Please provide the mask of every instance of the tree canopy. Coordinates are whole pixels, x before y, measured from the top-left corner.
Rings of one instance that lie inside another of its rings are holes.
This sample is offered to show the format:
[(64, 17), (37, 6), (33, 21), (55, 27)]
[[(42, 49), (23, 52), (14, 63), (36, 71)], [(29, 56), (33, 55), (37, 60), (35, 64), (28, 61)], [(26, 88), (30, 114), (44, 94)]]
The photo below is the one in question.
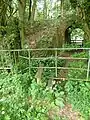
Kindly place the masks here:
[[(62, 47), (66, 40), (65, 39), (65, 31), (71, 26), (75, 26), (79, 28), (79, 26), (83, 30), (85, 35), (84, 36), (85, 40), (90, 40), (90, 11), (89, 13), (90, 5), (90, 1), (88, 0), (45, 0), (10, 0), (4, 1), (6, 0), (1, 0), (0, 3), (0, 38), (1, 40), (0, 41), (2, 45), (0, 47), (6, 48), (9, 49), (14, 49), (25, 48), (25, 44), (29, 44), (32, 40), (27, 40), (29, 34), (29, 38), (36, 37), (32, 34), (41, 34), (41, 37), (42, 35), (42, 30), (45, 34), (45, 31), (43, 30), (48, 29), (50, 29), (48, 34), (49, 38), (52, 33), (53, 35), (51, 39), (52, 39), (52, 47)], [(55, 45), (56, 44), (57, 45), (53, 46), (53, 41)], [(36, 35), (37, 39), (38, 37), (38, 35)], [(55, 42), (55, 38), (56, 40), (58, 42)], [(48, 27), (48, 22), (49, 24), (49, 28)], [(54, 26), (54, 28), (52, 27), (50, 26)], [(54, 42), (53, 40), (54, 38)]]

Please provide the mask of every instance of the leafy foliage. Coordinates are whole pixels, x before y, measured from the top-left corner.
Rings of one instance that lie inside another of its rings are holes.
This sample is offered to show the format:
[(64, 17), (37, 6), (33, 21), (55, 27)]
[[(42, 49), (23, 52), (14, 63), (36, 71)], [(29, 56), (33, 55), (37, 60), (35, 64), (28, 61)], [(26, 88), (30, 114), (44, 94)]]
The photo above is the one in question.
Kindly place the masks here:
[[(73, 79), (73, 81), (69, 78), (74, 78), (79, 79), (86, 80), (85, 75), (86, 77), (86, 71), (80, 70), (72, 71), (74, 70), (69, 70), (68, 76), (68, 80), (70, 81), (66, 82), (65, 89), (65, 90), (67, 94), (67, 99), (73, 106), (73, 108), (79, 110), (84, 118), (86, 119), (84, 120), (88, 120), (90, 115), (90, 102), (89, 104), (90, 98), (90, 92), (89, 88), (90, 84), (89, 82), (81, 81), (76, 81), (76, 80), (74, 81)], [(87, 68), (86, 63), (82, 61), (79, 61), (77, 62), (74, 61), (70, 63), (70, 66), (73, 67)], [(82, 53), (75, 54), (72, 56), (77, 57), (75, 56), (80, 57), (85, 57), (87, 56), (86, 52), (80, 52)]]
[[(17, 52), (13, 55), (14, 52), (7, 53), (0, 52), (0, 66), (3, 68), (2, 66), (8, 67), (12, 67), (13, 64), (16, 64), (12, 70), (12, 74), (9, 74), (10, 71), (4, 70), (4, 73), (0, 73), (0, 110), (1, 108), (0, 115), (0, 120), (47, 120), (51, 119), (56, 120), (65, 120), (59, 116), (59, 110), (64, 107), (65, 103), (69, 101), (73, 106), (73, 108), (78, 110), (84, 116), (86, 120), (90, 119), (90, 102), (89, 104), (90, 98), (90, 83), (81, 81), (73, 81), (69, 78), (81, 79), (80, 78), (85, 80), (86, 72), (85, 70), (69, 70), (67, 75), (68, 81), (63, 81), (60, 83), (52, 80), (52, 88), (47, 85), (50, 78), (55, 77), (55, 69), (44, 69), (44, 72), (42, 76), (42, 81), (40, 86), (36, 82), (35, 75), (38, 70), (31, 68), (31, 73), (29, 74), (30, 67), (34, 67), (38, 67), (41, 62), (45, 67), (55, 67), (55, 59), (49, 60), (50, 59), (42, 60), (31, 60), (29, 65), (29, 61), (23, 58), (28, 57), (28, 53), (23, 53), (19, 52), (19, 58)], [(10, 0), (0, 0), (0, 16), (1, 14), (0, 23), (0, 49), (17, 49), (26, 48), (45, 48), (56, 47), (55, 45), (56, 43), (59, 48), (66, 40), (67, 44), (63, 47), (69, 47), (76, 48), (82, 46), (74, 45), (68, 45), (69, 41), (64, 39), (68, 38), (69, 40), (72, 30), (77, 28), (81, 28), (84, 32), (83, 34), (86, 40), (90, 40), (90, 16), (89, 12), (90, 6), (90, 0), (64, 0), (63, 4), (58, 0), (52, 2), (52, 0), (48, 1), (45, 0), (41, 1), (33, 0), (33, 5), (31, 0), (28, 1), (24, 0), (16, 0), (18, 1)], [(80, 61), (74, 61), (68, 62), (68, 66), (73, 68), (74, 67), (82, 69), (87, 69), (87, 61), (83, 61), (79, 60)], [(43, 57), (42, 52), (44, 55), (44, 57), (49, 56), (54, 57), (52, 56), (56, 54), (49, 51), (45, 53), (42, 50), (40, 53), (36, 52), (31, 54), (32, 57)], [(88, 59), (88, 55), (84, 50), (83, 52), (74, 54), (73, 57), (87, 57)], [(57, 64), (58, 67), (62, 67), (66, 65), (66, 61), (58, 59)], [(90, 47), (90, 42), (85, 42), (84, 47)], [(76, 31), (80, 37), (81, 36), (80, 32)], [(67, 36), (65, 32), (67, 28)], [(72, 36), (74, 36), (75, 30)], [(30, 46), (32, 41), (32, 47)], [(4, 62), (4, 64), (1, 63)], [(69, 30), (70, 27), (70, 32)]]
[(89, 82), (80, 82), (76, 81), (78, 82), (74, 81), (68, 81), (66, 84), (65, 89), (66, 87), (67, 97), (68, 101), (73, 105), (73, 108), (79, 110), (84, 118), (86, 119), (84, 120), (88, 120), (90, 115), (90, 101), (89, 103), (90, 99), (90, 92), (89, 88), (90, 84)]
[[(53, 109), (54, 116), (52, 113), (53, 119), (57, 120), (55, 119), (61, 120), (61, 118), (55, 113), (58, 113), (59, 107), (63, 107), (64, 106), (63, 99), (64, 92), (60, 90), (63, 88), (59, 88), (59, 91), (56, 91), (54, 94), (54, 91), (50, 89), (43, 84), (42, 85), (42, 86), (37, 84), (34, 79), (32, 81), (32, 77), (29, 77), (28, 74), (20, 74), (8, 75), (4, 73), (3, 73), (1, 74), (0, 75), (0, 109), (1, 107), (0, 115), (1, 113), (0, 118), (2, 120), (9, 120), (11, 119), (16, 120), (16, 119), (20, 120), (24, 119), (25, 120), (35, 119), (36, 120), (40, 120), (44, 119), (47, 120), (52, 116), (49, 116), (51, 110), (52, 111)], [(62, 92), (59, 92), (60, 91)]]

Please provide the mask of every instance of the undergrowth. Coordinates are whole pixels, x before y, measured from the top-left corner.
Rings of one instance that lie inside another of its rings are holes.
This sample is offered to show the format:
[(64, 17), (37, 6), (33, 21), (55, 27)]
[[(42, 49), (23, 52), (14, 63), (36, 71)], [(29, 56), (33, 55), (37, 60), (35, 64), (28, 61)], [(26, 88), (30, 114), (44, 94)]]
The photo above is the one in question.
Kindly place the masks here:
[[(73, 105), (73, 109), (74, 109), (78, 110), (85, 119), (85, 120), (89, 120), (90, 118), (90, 82), (86, 81), (86, 82), (82, 80), (87, 80), (86, 77), (87, 71), (81, 70), (69, 70), (68, 73), (68, 81), (65, 86), (65, 90), (67, 93), (67, 100)], [(76, 62), (74, 61), (70, 63), (69, 64), (70, 67), (74, 67), (85, 68), (87, 69), (87, 61), (79, 60), (78, 63), (76, 60)], [(80, 57), (78, 58), (83, 57), (87, 57), (89, 56), (85, 53), (87, 52), (80, 52), (82, 53), (74, 54), (73, 57)], [(69, 79), (72, 78), (81, 79), (80, 81), (74, 80)]]
[(64, 120), (64, 118), (61, 118), (59, 114), (59, 109), (63, 107), (64, 105), (64, 99), (63, 101), (64, 92), (63, 92), (61, 87), (58, 88), (60, 89), (57, 89), (58, 85), (56, 86), (54, 90), (53, 90), (46, 86), (42, 82), (42, 85), (38, 85), (35, 80), (36, 79), (31, 76), (28, 76), (28, 73), (20, 74), (8, 75), (7, 73), (4, 73), (0, 74), (0, 109), (0, 120), (36, 120), (48, 120), (53, 118), (53, 120)]
[[(63, 82), (56, 84), (58, 83), (54, 83), (54, 87), (52, 88), (50, 88), (47, 84), (48, 80), (48, 76), (51, 77), (49, 76), (53, 77), (55, 73), (55, 71), (46, 69), (44, 71), (42, 79), (42, 84), (37, 84), (35, 79), (36, 69), (31, 69), (31, 76), (29, 76), (28, 70), (25, 70), (24, 72), (23, 68), (28, 66), (27, 60), (25, 66), (25, 61), (23, 65), (22, 62), (23, 64), (23, 60), (18, 66), (17, 70), (15, 71), (14, 71), (13, 75), (7, 73), (1, 73), (0, 76), (0, 120), (51, 120), (49, 119), (56, 120), (67, 120), (67, 118), (64, 118), (60, 117), (59, 110), (64, 107), (66, 103), (64, 102), (69, 102), (75, 110), (79, 111), (81, 115), (85, 120), (89, 120), (90, 118), (90, 92), (90, 84), (89, 82), (81, 81), (74, 81), (69, 78), (76, 78), (76, 79), (80, 78), (81, 80), (84, 79), (85, 81), (86, 72), (82, 70), (75, 71), (71, 70), (68, 71), (68, 81), (65, 82), (64, 87), (62, 83)], [(87, 67), (87, 61), (83, 61), (79, 60), (78, 62), (76, 61), (72, 61), (68, 64), (70, 68), (71, 67), (77, 67), (86, 69)], [(51, 66), (55, 66), (54, 60), (41, 60), (43, 61), (32, 61), (32, 66), (38, 66), (40, 62), (45, 66), (47, 67)], [(77, 58), (84, 57), (88, 57), (88, 53), (87, 55), (85, 51), (82, 52), (77, 54), (72, 55), (74, 56), (72, 57), (79, 57)], [(59, 61), (58, 62), (58, 66), (63, 66), (65, 63), (66, 62), (61, 60)], [(20, 73), (19, 70), (22, 70)]]

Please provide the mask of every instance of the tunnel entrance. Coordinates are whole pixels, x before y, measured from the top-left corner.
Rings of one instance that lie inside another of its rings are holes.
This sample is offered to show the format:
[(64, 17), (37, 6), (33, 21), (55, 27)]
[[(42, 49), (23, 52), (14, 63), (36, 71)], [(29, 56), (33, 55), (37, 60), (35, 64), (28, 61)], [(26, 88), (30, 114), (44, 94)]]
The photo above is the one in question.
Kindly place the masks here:
[(70, 26), (66, 29), (65, 34), (65, 43), (67, 44), (71, 44), (79, 46), (83, 46), (84, 38), (84, 31), (80, 28), (76, 27), (74, 28), (71, 26)]
[(84, 31), (82, 29), (78, 28), (77, 28), (73, 30), (70, 35), (71, 39), (71, 44), (75, 44), (81, 46), (83, 45), (84, 37)]

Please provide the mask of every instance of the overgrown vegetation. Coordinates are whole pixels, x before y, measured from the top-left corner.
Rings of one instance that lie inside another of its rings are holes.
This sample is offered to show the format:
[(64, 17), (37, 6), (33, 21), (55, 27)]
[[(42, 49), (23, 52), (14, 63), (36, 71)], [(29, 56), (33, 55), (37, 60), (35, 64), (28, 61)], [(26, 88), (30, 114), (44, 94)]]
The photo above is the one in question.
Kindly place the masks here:
[[(1, 113), (0, 119), (3, 120), (16, 120), (16, 119), (20, 120), (24, 119), (25, 120), (32, 120), (30, 119), (40, 120), (44, 119), (47, 120), (52, 118), (56, 120), (56, 119), (61, 120), (60, 117), (59, 115), (58, 117), (59, 108), (62, 108), (64, 105), (64, 99), (63, 101), (64, 95), (64, 90), (63, 92), (61, 87), (58, 86), (60, 85), (59, 84), (55, 86), (54, 90), (51, 89), (43, 83), (41, 84), (43, 85), (38, 85), (35, 80), (35, 79), (29, 76), (28, 77), (28, 73), (23, 74), (19, 74), (9, 75), (7, 73), (3, 73), (1, 74), (0, 75), (0, 103)], [(57, 87), (58, 87), (60, 88), (58, 90)]]
[[(90, 56), (87, 50), (77, 49), (76, 48), (83, 48), (81, 47), (90, 48), (90, 15), (89, 11), (90, 7), (90, 0), (6, 0), (0, 0), (0, 120), (70, 120), (74, 119), (76, 120), (80, 118), (80, 120), (89, 120), (90, 118), (90, 83), (86, 80), (90, 80), (89, 69), (87, 75), (88, 60)], [(71, 111), (78, 113), (77, 118), (70, 119), (63, 111), (61, 116), (61, 110), (65, 109), (70, 103), (71, 108), (67, 108), (65, 112), (69, 115), (68, 111), (73, 115)], [(44, 51), (43, 49), (39, 51), (34, 49), (38, 49), (41, 48), (74, 48), (76, 49), (63, 51), (64, 49), (57, 52), (53, 50), (49, 51), (49, 50)], [(78, 59), (78, 60), (69, 59), (73, 57), (78, 58), (88, 58), (86, 59), (82, 60)], [(68, 59), (66, 60), (57, 57), (65, 57)], [(62, 80), (57, 79), (56, 77), (62, 78)], [(47, 68), (43, 69), (43, 66)], [(71, 69), (67, 69), (68, 66)], [(76, 70), (72, 69), (76, 67)], [(59, 67), (59, 69), (56, 68)], [(63, 67), (63, 69), (60, 68)]]
[[(0, 74), (0, 103), (1, 113), (0, 119), (3, 120), (12, 120), (16, 119), (21, 120), (21, 119), (28, 120), (34, 119), (36, 120), (40, 120), (44, 119), (47, 120), (51, 119), (56, 120), (68, 120), (68, 118), (62, 118), (59, 113), (62, 108), (68, 103), (72, 104), (72, 107), (73, 109), (78, 111), (82, 117), (86, 120), (88, 120), (90, 115), (90, 105), (89, 103), (90, 99), (89, 94), (90, 94), (89, 90), (90, 84), (89, 82), (81, 81), (74, 81), (68, 78), (74, 78), (85, 79), (87, 78), (83, 78), (86, 76), (84, 71), (75, 71), (69, 70), (67, 75), (68, 81), (67, 81), (63, 84), (64, 81), (57, 83), (53, 81), (52, 86), (50, 86), (48, 85), (49, 77), (55, 73), (55, 71), (51, 70), (49, 71), (47, 70), (42, 73), (44, 73), (43, 75), (41, 84), (37, 84), (35, 76), (37, 70), (33, 69), (31, 71), (31, 75), (30, 77), (28, 71), (23, 71), (20, 73), (18, 73), (19, 69), (15, 74), (15, 70), (13, 75), (6, 72)], [(81, 68), (83, 67), (86, 68), (86, 62), (80, 61), (78, 61), (78, 65), (76, 61), (72, 61), (68, 64), (70, 68), (71, 67), (77, 67), (77, 66)], [(87, 57), (87, 56), (86, 52), (80, 52), (82, 53), (74, 54), (73, 53), (73, 57)], [(49, 61), (49, 59), (46, 63), (46, 61), (43, 61), (41, 62), (47, 66), (52, 66), (54, 65), (53, 61)], [(34, 66), (38, 64), (40, 64), (34, 61), (33, 62), (32, 66)], [(60, 62), (59, 60), (59, 66), (61, 65), (62, 67), (62, 61)]]
[[(90, 116), (90, 106), (89, 108), (90, 104), (89, 105), (90, 98), (89, 96), (90, 92), (89, 90), (90, 82), (88, 82), (86, 77), (85, 77), (87, 73), (85, 72), (87, 71), (82, 70), (78, 70), (74, 71), (76, 70), (72, 71), (74, 70), (69, 70), (68, 73), (68, 81), (65, 86), (65, 89), (67, 93), (67, 98), (69, 102), (73, 105), (73, 108), (79, 110), (84, 118), (86, 119), (84, 120), (88, 120)], [(77, 62), (73, 61), (69, 64), (71, 68), (72, 67), (87, 68), (86, 62), (88, 61), (81, 61), (81, 60)], [(76, 56), (80, 58), (81, 56), (81, 58), (84, 57), (84, 58), (89, 56), (85, 53), (87, 52), (83, 52), (81, 53), (75, 54), (72, 56), (76, 57)], [(72, 78), (81, 79), (81, 81), (77, 80), (73, 81), (69, 79)]]

